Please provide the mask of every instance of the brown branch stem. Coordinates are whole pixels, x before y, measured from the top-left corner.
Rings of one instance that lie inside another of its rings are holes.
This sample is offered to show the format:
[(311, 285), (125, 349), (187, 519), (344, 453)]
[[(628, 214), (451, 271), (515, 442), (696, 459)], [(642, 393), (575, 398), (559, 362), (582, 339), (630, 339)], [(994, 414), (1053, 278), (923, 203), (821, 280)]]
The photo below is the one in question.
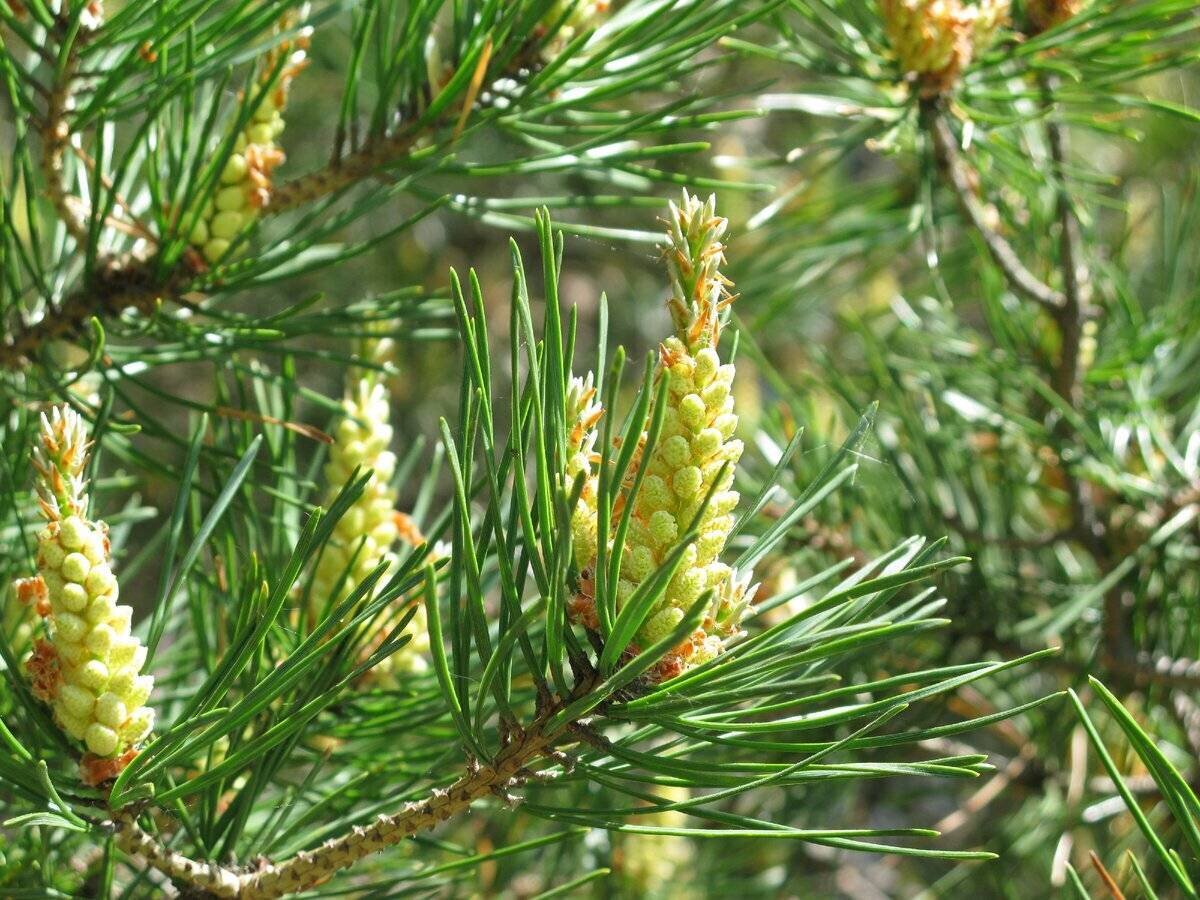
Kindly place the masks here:
[(0, 342), (0, 368), (15, 369), (35, 359), (38, 350), (47, 342), (58, 339), (69, 340), (80, 336), (93, 316), (115, 316), (128, 307), (147, 315), (154, 310), (160, 298), (174, 293), (177, 287), (170, 278), (164, 283), (157, 283), (152, 276), (152, 272), (141, 260), (126, 257), (108, 260), (91, 286), (73, 293), (39, 320), (16, 331), (11, 341)]
[(925, 113), (937, 160), (947, 175), (963, 213), (980, 236), (993, 260), (1011, 285), (1018, 293), (1050, 310), (1057, 311), (1067, 303), (1065, 296), (1040, 280), (1024, 265), (1011, 245), (991, 226), (986, 208), (976, 195), (953, 133), (943, 117), (936, 109), (929, 107)]
[(1063, 276), (1063, 295), (1065, 302), (1052, 312), (1062, 336), (1059, 362), (1056, 366), (1052, 383), (1056, 392), (1074, 407), (1078, 407), (1081, 399), (1082, 361), (1080, 350), (1084, 324), (1090, 313), (1087, 289), (1087, 273), (1081, 261), (1079, 224), (1065, 182), (1065, 164), (1068, 153), (1068, 136), (1062, 124), (1052, 118), (1047, 120), (1046, 128), (1057, 185), (1056, 212), (1060, 228), (1059, 239), (1060, 262)]
[(421, 130), (405, 129), (390, 136), (373, 141), (349, 155), (337, 157), (321, 168), (286, 182), (272, 191), (269, 205), (262, 211), (267, 215), (278, 214), (327, 196), (375, 174), (386, 166), (395, 162), (413, 146), (422, 134)]
[(70, 142), (68, 115), (72, 100), (71, 91), (78, 63), (77, 46), (69, 48), (65, 63), (48, 94), (46, 116), (41, 130), (42, 142), (41, 168), (46, 185), (46, 193), (58, 216), (77, 243), (84, 244), (88, 241), (86, 218), (79, 208), (80, 200), (65, 190), (63, 182), (66, 152)]
[(237, 897), (242, 878), (237, 872), (212, 862), (193, 860), (166, 847), (137, 824), (135, 816), (128, 814), (120, 814), (110, 823), (116, 845), (127, 854), (140, 857), (152, 868), (177, 881), (202, 890), (209, 895), (219, 897)]
[[(1064, 304), (1050, 311), (1060, 337), (1059, 357), (1051, 373), (1051, 387), (1073, 410), (1081, 407), (1084, 364), (1082, 349), (1085, 322), (1092, 316), (1089, 277), (1083, 259), (1080, 226), (1067, 185), (1066, 167), (1070, 151), (1068, 130), (1053, 114), (1055, 80), (1051, 75), (1041, 78), (1042, 101), (1047, 110), (1045, 132), (1051, 158), (1055, 190), (1055, 212), (1058, 223), (1059, 262), (1062, 274)], [(1104, 539), (1104, 525), (1097, 514), (1091, 497), (1081, 480), (1068, 473), (1067, 485), (1072, 509), (1072, 517), (1077, 535), (1103, 568), (1114, 565), (1113, 555)], [(1127, 677), (1137, 672), (1138, 664), (1128, 664), (1127, 632), (1123, 625), (1123, 590), (1119, 583), (1106, 592), (1103, 601), (1102, 635), (1106, 657), (1113, 667)], [(1070, 426), (1064, 417), (1058, 424), (1059, 434), (1065, 433)]]
[(379, 816), (371, 825), (356, 827), (310, 851), (303, 851), (281, 863), (261, 863), (251, 871), (243, 871), (204, 861), (196, 861), (162, 846), (129, 816), (116, 816), (111, 826), (117, 844), (125, 852), (141, 856), (150, 866), (187, 885), (215, 897), (266, 900), (317, 886), (360, 860), (466, 812), (475, 801), (491, 795), (508, 799), (508, 790), (526, 781), (533, 774), (527, 767), (538, 758), (554, 755), (554, 745), (567, 734), (572, 742), (579, 739), (570, 722), (551, 727), (549, 721), (569, 703), (594, 689), (598, 678), (594, 676), (576, 687), (567, 698), (556, 697), (527, 728), (517, 731), (488, 765), (471, 764), (463, 775), (447, 788), (434, 790), (425, 800), (408, 804), (396, 814)]

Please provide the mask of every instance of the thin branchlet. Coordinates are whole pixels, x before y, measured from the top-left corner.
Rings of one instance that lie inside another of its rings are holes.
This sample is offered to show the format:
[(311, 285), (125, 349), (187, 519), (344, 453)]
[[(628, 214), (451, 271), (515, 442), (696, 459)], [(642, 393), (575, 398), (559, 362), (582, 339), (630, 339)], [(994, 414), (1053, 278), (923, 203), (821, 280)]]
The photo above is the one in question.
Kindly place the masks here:
[(577, 685), (566, 697), (556, 696), (528, 727), (518, 729), (487, 765), (470, 758), (461, 777), (448, 787), (434, 789), (424, 800), (408, 804), (397, 813), (380, 815), (369, 825), (355, 827), (315, 848), (278, 863), (262, 860), (249, 872), (206, 861), (193, 860), (163, 845), (140, 826), (130, 813), (116, 814), (108, 825), (118, 847), (145, 860), (148, 865), (181, 883), (218, 897), (266, 900), (309, 889), (323, 882), (362, 859), (467, 812), (475, 801), (494, 795), (511, 804), (520, 801), (510, 793), (533, 774), (527, 767), (544, 756), (561, 763), (563, 757), (555, 748), (561, 741), (576, 742), (569, 722), (555, 722), (557, 716), (565, 707), (595, 690), (600, 679), (594, 677)]

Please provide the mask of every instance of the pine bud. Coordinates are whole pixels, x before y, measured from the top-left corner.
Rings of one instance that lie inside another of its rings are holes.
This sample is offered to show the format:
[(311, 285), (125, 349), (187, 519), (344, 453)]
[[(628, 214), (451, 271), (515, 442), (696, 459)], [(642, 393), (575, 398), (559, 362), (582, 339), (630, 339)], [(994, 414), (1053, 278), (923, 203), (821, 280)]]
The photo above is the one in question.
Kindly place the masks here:
[(52, 706), (56, 723), (88, 750), (81, 765), (85, 781), (96, 783), (118, 773), (153, 726), (154, 712), (145, 706), (153, 687), (153, 677), (141, 674), (147, 651), (130, 633), (131, 607), (116, 605), (118, 585), (112, 572), (106, 524), (88, 518), (88, 487), (83, 477), (88, 451), (85, 421), (65, 405), (42, 417), (40, 444), (34, 459), (40, 508), (47, 524), (38, 535), (38, 576), (18, 582), (17, 595), (26, 597), (46, 619), (50, 641), (39, 640), (26, 664), (35, 696)]
[(990, 46), (998, 29), (1008, 22), (1010, 0), (982, 0), (976, 5), (968, 5), (962, 0), (880, 0), (885, 32), (902, 73), (916, 81), (923, 96), (935, 96), (951, 89), (972, 60)]

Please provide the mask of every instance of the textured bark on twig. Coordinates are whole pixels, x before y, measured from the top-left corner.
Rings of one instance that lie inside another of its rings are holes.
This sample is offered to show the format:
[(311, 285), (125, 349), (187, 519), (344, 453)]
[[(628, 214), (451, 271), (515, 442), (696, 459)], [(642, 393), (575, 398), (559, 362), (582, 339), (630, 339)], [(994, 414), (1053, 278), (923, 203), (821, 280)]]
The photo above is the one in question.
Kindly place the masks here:
[(71, 107), (71, 92), (78, 65), (78, 43), (69, 48), (63, 67), (59, 72), (48, 94), (45, 120), (41, 130), (42, 144), (41, 167), (47, 195), (58, 216), (77, 243), (85, 244), (89, 238), (81, 201), (66, 190), (63, 184), (66, 154), (70, 141), (68, 114)]
[(153, 311), (161, 297), (169, 296), (178, 289), (171, 279), (164, 283), (156, 282), (149, 267), (141, 260), (111, 260), (93, 285), (73, 293), (39, 320), (16, 331), (9, 342), (0, 342), (0, 368), (16, 369), (35, 359), (38, 351), (46, 342), (57, 339), (68, 340), (76, 338), (84, 332), (92, 316), (113, 316), (130, 307), (145, 315)]
[(474, 801), (495, 794), (501, 794), (519, 780), (519, 772), (530, 762), (547, 751), (556, 737), (536, 726), (515, 739), (491, 764), (465, 774), (448, 789), (436, 791), (424, 801), (407, 806), (395, 815), (382, 815), (370, 826), (353, 828), (349, 833), (327, 842), (313, 851), (302, 852), (283, 863), (264, 866), (261, 871), (244, 876), (238, 897), (256, 900), (278, 897), (317, 885), (366, 856), (382, 851), (423, 830), (431, 828), (466, 811)]
[(370, 142), (358, 151), (335, 159), (319, 170), (297, 177), (272, 190), (270, 200), (263, 213), (269, 215), (287, 211), (341, 190), (376, 173), (383, 168), (394, 163), (410, 149), (421, 133), (405, 130), (391, 136)]
[(408, 804), (398, 813), (380, 816), (370, 825), (356, 827), (310, 851), (303, 851), (280, 863), (261, 862), (251, 871), (243, 871), (205, 861), (196, 861), (164, 847), (138, 825), (132, 816), (118, 816), (112, 824), (114, 839), (122, 851), (141, 856), (151, 867), (208, 896), (249, 900), (265, 900), (312, 888), (367, 856), (389, 848), (414, 835), (467, 811), (475, 801), (490, 795), (508, 798), (508, 789), (525, 782), (532, 774), (526, 767), (540, 757), (554, 756), (554, 746), (565, 734), (576, 740), (572, 722), (549, 728), (551, 719), (571, 701), (588, 694), (596, 685), (597, 676), (590, 677), (566, 698), (558, 698), (542, 710), (530, 727), (517, 731), (488, 765), (473, 764), (448, 788), (435, 790), (423, 801)]
[(152, 868), (163, 873), (177, 881), (202, 890), (208, 895), (218, 897), (237, 897), (242, 877), (236, 872), (212, 862), (196, 861), (165, 847), (137, 824), (132, 815), (120, 815), (112, 823), (114, 840), (118, 847), (127, 854), (141, 857)]

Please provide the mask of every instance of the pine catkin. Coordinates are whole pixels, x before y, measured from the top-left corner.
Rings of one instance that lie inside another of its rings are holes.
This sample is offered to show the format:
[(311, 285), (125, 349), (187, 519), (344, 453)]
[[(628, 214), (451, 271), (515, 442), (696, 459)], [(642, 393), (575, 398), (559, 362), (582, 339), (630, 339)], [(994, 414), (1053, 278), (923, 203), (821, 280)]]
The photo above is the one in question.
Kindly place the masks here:
[(337, 426), (324, 470), (327, 503), (332, 501), (359, 468), (373, 473), (363, 492), (347, 510), (335, 527), (333, 536), (323, 552), (316, 568), (313, 586), (313, 602), (320, 605), (340, 603), (383, 559), (399, 536), (395, 518), (396, 493), (391, 484), (397, 457), (388, 449), (393, 435), (387, 389), (373, 377), (368, 376), (350, 382), (342, 404), (344, 416)]
[[(344, 416), (337, 426), (324, 471), (327, 504), (331, 502), (354, 475), (356, 469), (373, 472), (362, 493), (340, 519), (316, 566), (312, 589), (312, 613), (317, 616), (322, 609), (343, 601), (381, 562), (395, 562), (394, 546), (400, 538), (413, 545), (424, 541), (409, 518), (396, 510), (397, 496), (392, 483), (397, 460), (390, 448), (393, 436), (390, 420), (390, 395), (377, 371), (349, 377), (343, 404)], [(423, 672), (428, 648), (428, 637), (423, 606), (419, 606), (408, 628), (410, 641), (371, 670), (370, 679), (380, 683), (402, 672)], [(364, 343), (362, 355), (376, 362), (384, 362), (391, 352), (391, 340), (373, 339)], [(408, 607), (397, 604), (397, 608), (380, 617), (374, 625), (381, 639)], [(386, 573), (376, 584), (387, 581)]]
[(990, 46), (998, 30), (1008, 22), (1011, 0), (982, 0), (974, 6), (959, 0), (879, 0), (885, 31), (900, 69), (919, 84), (921, 93), (926, 96), (935, 96), (952, 88), (971, 61)]
[[(258, 85), (264, 95), (249, 121), (237, 136), (233, 149), (219, 177), (219, 186), (205, 206), (187, 239), (211, 265), (224, 257), (236, 239), (254, 223), (271, 198), (271, 173), (286, 157), (277, 140), (285, 126), (283, 115), (292, 81), (307, 64), (310, 29), (303, 29), (296, 36), (280, 42), (264, 56)], [(279, 31), (294, 31), (307, 14), (307, 9), (291, 10), (280, 20)]]
[(34, 458), (40, 510), (47, 523), (38, 535), (38, 575), (17, 584), (17, 595), (45, 616), (50, 640), (38, 639), (26, 666), (35, 696), (51, 705), (56, 721), (71, 738), (88, 748), (82, 764), (85, 780), (94, 782), (115, 775), (132, 756), (132, 749), (152, 730), (155, 713), (146, 704), (153, 687), (153, 677), (141, 674), (147, 650), (130, 632), (132, 607), (117, 604), (118, 584), (112, 570), (106, 524), (88, 518), (88, 493), (83, 474), (89, 453), (84, 420), (70, 407), (61, 405), (42, 417), (40, 444)]
[[(660, 566), (694, 523), (699, 537), (685, 548), (678, 570), (636, 634), (636, 644), (643, 648), (668, 636), (706, 591), (713, 598), (700, 627), (661, 660), (653, 676), (663, 680), (715, 657), (739, 631), (739, 622), (754, 593), (749, 573), (740, 573), (719, 560), (735, 522), (733, 513), (740, 497), (731, 484), (744, 445), (733, 436), (738, 423), (731, 392), (735, 366), (720, 361), (721, 314), (733, 299), (723, 274), (725, 220), (715, 214), (715, 198), (704, 202), (684, 192), (680, 206), (670, 205), (666, 259), (672, 287), (668, 305), (676, 331), (660, 345), (659, 377), (669, 377), (662, 433), (648, 456), (638, 461), (645, 475), (633, 507), (616, 590), (619, 609)], [(590, 396), (567, 410), (573, 450), (568, 467), (571, 478), (583, 471), (589, 480), (571, 522), (581, 589), (571, 605), (572, 616), (590, 629), (597, 626), (590, 574), (596, 552), (596, 513), (589, 451), (595, 435), (581, 425), (599, 418), (598, 410), (582, 417)], [(584, 383), (574, 382), (568, 397), (582, 397)], [(588, 453), (579, 452), (579, 442), (587, 441)], [(623, 494), (618, 505), (629, 502)]]

